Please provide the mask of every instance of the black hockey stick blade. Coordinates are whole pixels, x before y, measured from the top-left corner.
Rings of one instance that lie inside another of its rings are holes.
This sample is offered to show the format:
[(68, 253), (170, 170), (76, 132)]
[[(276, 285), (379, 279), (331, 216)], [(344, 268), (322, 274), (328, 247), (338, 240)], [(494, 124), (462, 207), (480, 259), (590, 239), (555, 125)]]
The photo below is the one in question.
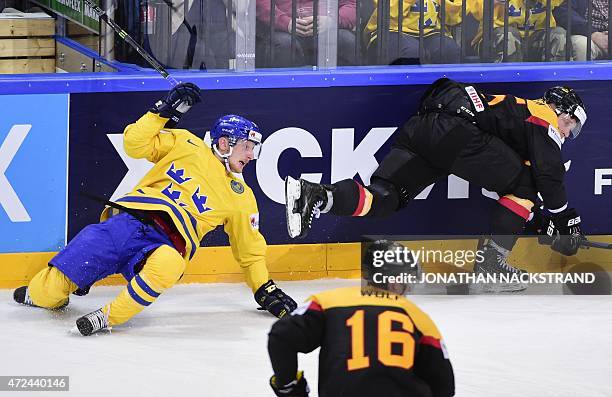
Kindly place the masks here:
[[(604, 249), (612, 249), (612, 243), (607, 243), (588, 240), (586, 237), (582, 237), (579, 243), (579, 247), (583, 249), (595, 248)], [(545, 235), (539, 235), (538, 240), (539, 244), (546, 245), (552, 245), (552, 237)]]
[(590, 240), (585, 239), (580, 242), (580, 246), (586, 248), (593, 248), (608, 249), (612, 249), (612, 243), (608, 243), (592, 241)]
[(99, 17), (103, 21), (107, 24), (126, 42), (133, 48), (158, 72), (173, 86), (175, 86), (179, 84), (177, 80), (173, 78), (161, 64), (152, 56), (112, 19), (108, 17), (106, 13), (96, 4), (90, 0), (85, 0), (85, 2)]

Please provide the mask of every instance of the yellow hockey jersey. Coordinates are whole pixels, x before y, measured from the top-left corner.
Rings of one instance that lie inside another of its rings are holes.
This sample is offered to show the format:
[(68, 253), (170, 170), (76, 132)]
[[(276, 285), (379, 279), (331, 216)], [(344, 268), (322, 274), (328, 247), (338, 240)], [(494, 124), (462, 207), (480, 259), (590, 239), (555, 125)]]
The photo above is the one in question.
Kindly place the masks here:
[[(419, 34), (420, 0), (404, 0), (402, 3), (402, 32), (416, 36), (420, 35)], [(441, 27), (441, 18), (440, 11), (442, 0), (423, 0), (424, 15), (423, 24), (424, 35), (427, 36), (440, 31)], [(461, 0), (445, 0), (445, 17), (444, 30), (448, 36), (446, 25), (457, 25), (461, 20)], [(399, 32), (399, 0), (390, 0), (390, 17), (389, 30), (395, 32)], [(374, 11), (367, 24), (366, 30), (371, 36), (370, 43), (375, 37), (377, 26), (377, 8), (378, 0), (374, 0)]]
[[(538, 30), (542, 30), (546, 28), (546, 0), (537, 0), (529, 9), (529, 13), (526, 18), (525, 8), (526, 10), (526, 0), (508, 0), (508, 27), (512, 26), (517, 27), (522, 37), (524, 37), (527, 30), (529, 35)], [(482, 21), (483, 15), (483, 0), (469, 0), (467, 4), (467, 8), (477, 20)], [(504, 24), (504, 17), (505, 3), (494, 3), (494, 28), (503, 28)], [(475, 44), (481, 41), (482, 35), (482, 22), (473, 43)], [(551, 5), (552, 9), (558, 7), (564, 0), (552, 0)], [(551, 9), (550, 28), (556, 27), (556, 22)]]
[[(219, 225), (223, 225), (225, 231), (228, 235), (234, 257), (244, 267), (255, 265), (265, 265), (266, 241), (259, 231), (259, 214), (254, 194), (241, 178), (229, 173), (212, 151), (201, 139), (184, 129), (163, 129), (168, 120), (150, 112), (140, 118), (136, 123), (128, 125), (124, 132), (124, 147), (127, 154), (134, 158), (145, 158), (155, 164), (131, 192), (117, 200), (122, 206), (142, 210), (159, 210), (169, 215), (175, 226), (186, 242), (185, 260), (191, 259), (204, 236)], [(108, 208), (102, 215), (103, 221), (108, 215)]]

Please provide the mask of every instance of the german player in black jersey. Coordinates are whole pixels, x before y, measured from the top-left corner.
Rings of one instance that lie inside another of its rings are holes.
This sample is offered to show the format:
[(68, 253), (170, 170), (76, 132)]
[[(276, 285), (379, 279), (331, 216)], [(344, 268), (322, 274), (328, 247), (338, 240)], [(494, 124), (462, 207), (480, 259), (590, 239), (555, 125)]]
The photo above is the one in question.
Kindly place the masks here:
[[(320, 347), (318, 396), (323, 397), (359, 397), (374, 396), (397, 397), (449, 397), (454, 395), (454, 374), (441, 334), (429, 316), (403, 295), (407, 290), (409, 283), (394, 281), (407, 279), (407, 275), (416, 273), (414, 260), (394, 260), (375, 263), (376, 254), (405, 248), (398, 244), (382, 240), (371, 243), (364, 252), (363, 263), (365, 285), (321, 292), (310, 297), (306, 304), (273, 325), (269, 335), (268, 349), (274, 372), (270, 382), (276, 396), (293, 397), (306, 397), (309, 391), (303, 372), (298, 371), (297, 352), (308, 353)], [(381, 277), (395, 275), (395, 279)]]
[[(314, 184), (304, 180), (286, 179), (286, 197), (288, 230), (291, 237), (304, 237), (319, 212), (348, 216), (384, 216), (400, 210), (426, 187), (440, 178), (453, 174), (479, 186), (498, 193), (500, 197), (491, 218), (491, 237), (484, 246), (483, 260), (475, 264), (475, 272), (521, 274), (521, 270), (513, 267), (506, 260), (523, 229), (539, 193), (551, 222), (546, 229), (552, 238), (551, 248), (565, 255), (575, 255), (583, 237), (577, 212), (569, 207), (564, 182), (565, 170), (561, 155), (561, 146), (567, 138), (576, 138), (587, 119), (584, 104), (575, 91), (566, 87), (554, 87), (548, 90), (542, 99), (532, 100), (506, 95), (491, 95), (481, 92), (473, 86), (443, 78), (433, 83), (424, 94), (418, 113), (407, 121), (400, 131), (390, 152), (372, 175), (370, 185), (364, 186), (349, 178), (330, 185)], [(521, 282), (495, 286), (501, 291), (518, 291), (527, 287)]]

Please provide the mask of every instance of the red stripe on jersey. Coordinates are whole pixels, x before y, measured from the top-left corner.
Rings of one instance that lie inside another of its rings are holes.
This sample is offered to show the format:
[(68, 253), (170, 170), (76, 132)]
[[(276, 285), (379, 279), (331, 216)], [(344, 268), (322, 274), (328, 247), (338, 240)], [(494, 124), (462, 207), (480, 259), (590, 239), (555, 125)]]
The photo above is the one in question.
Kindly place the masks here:
[(322, 312), (323, 310), (321, 306), (316, 302), (315, 301), (311, 301), (307, 309), (308, 310), (310, 310)]
[(499, 204), (505, 207), (517, 215), (526, 220), (529, 218), (530, 211), (524, 207), (512, 200), (506, 197), (501, 197), (498, 201)]
[(537, 125), (541, 126), (547, 129), (549, 128), (549, 123), (545, 120), (538, 117), (532, 115), (527, 119), (525, 120), (528, 122)]
[(439, 349), (441, 348), (440, 340), (430, 336), (423, 336), (420, 340), (420, 344), (425, 345), (427, 345), (435, 347)]
[(364, 189), (362, 185), (356, 182), (355, 183), (357, 184), (359, 191), (359, 199), (357, 207), (352, 216), (358, 216), (362, 211), (364, 206), (365, 200), (365, 193)]

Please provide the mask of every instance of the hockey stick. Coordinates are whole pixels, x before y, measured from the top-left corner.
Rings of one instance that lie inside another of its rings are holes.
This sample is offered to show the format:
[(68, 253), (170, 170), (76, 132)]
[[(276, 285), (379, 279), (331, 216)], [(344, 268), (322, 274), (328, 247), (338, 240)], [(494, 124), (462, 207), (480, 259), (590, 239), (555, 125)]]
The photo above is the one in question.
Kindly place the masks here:
[(608, 243), (592, 241), (590, 240), (585, 239), (580, 242), (580, 247), (583, 248), (587, 249), (592, 247), (593, 248), (608, 249), (612, 249), (612, 243)]
[(140, 211), (133, 209), (129, 208), (100, 196), (96, 195), (83, 191), (81, 191), (80, 194), (85, 197), (110, 207), (127, 213), (135, 218), (145, 225), (149, 225), (153, 224), (152, 220), (147, 216), (145, 216), (146, 212)]
[(106, 23), (127, 43), (133, 48), (158, 72), (173, 86), (175, 86), (179, 84), (177, 80), (173, 78), (159, 62), (154, 58), (112, 19), (108, 17), (104, 11), (97, 5), (90, 0), (85, 0), (85, 1), (101, 19)]
[[(585, 249), (594, 248), (604, 249), (608, 249), (612, 250), (612, 243), (608, 243), (600, 242), (589, 240), (585, 237), (582, 237), (579, 242), (579, 248)], [(547, 235), (539, 235), (538, 238), (538, 243), (544, 245), (552, 245), (552, 238)]]
[(173, 5), (171, 0), (163, 0), (163, 1), (172, 11), (177, 12), (178, 12), (178, 8), (177, 7)]
[(177, 242), (174, 246), (183, 257), (185, 254), (184, 241), (183, 246), (174, 239), (167, 223), (158, 217), (152, 215), (152, 213), (147, 211), (142, 211), (135, 209), (126, 207), (118, 203), (106, 199), (106, 198), (82, 191), (81, 195), (97, 202), (102, 203), (109, 207), (122, 211), (130, 215), (145, 225), (151, 226), (162, 233), (168, 236), (173, 243)]

